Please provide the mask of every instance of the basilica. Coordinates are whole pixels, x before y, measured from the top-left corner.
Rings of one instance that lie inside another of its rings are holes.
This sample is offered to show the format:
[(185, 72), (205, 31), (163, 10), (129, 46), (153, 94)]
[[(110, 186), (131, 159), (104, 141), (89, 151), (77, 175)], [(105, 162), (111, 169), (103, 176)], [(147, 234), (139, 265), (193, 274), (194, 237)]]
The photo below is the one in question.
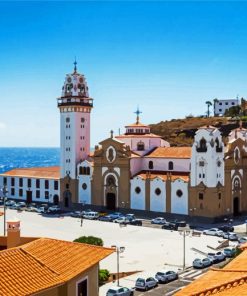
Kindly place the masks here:
[(0, 175), (0, 186), (8, 186), (9, 197), (17, 200), (30, 202), (46, 202), (60, 204), (63, 209), (68, 210), (79, 204), (93, 205), (111, 210), (122, 209), (127, 209), (212, 218), (229, 215), (238, 215), (247, 211), (247, 130), (240, 127), (229, 134), (227, 146), (223, 143), (221, 134), (218, 129), (212, 126), (205, 126), (198, 129), (195, 135), (192, 147), (170, 147), (169, 143), (151, 132), (149, 126), (141, 122), (139, 108), (136, 112), (136, 117), (134, 122), (125, 126), (125, 133), (121, 135), (115, 135), (111, 130), (109, 137), (102, 140), (90, 153), (90, 115), (93, 108), (93, 100), (89, 95), (89, 90), (84, 75), (78, 73), (76, 63), (73, 72), (66, 75), (61, 96), (57, 100), (57, 104), (60, 114), (60, 142), (61, 154), (59, 167), (14, 169)]

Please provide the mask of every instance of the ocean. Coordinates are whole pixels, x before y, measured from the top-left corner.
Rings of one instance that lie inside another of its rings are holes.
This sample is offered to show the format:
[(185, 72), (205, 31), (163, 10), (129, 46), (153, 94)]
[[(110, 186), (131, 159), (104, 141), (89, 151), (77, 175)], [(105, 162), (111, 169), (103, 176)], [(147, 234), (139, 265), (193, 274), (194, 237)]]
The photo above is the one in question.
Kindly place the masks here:
[(0, 148), (0, 173), (2, 173), (15, 168), (26, 167), (26, 168), (31, 167), (54, 166), (59, 165), (60, 159), (60, 148)]

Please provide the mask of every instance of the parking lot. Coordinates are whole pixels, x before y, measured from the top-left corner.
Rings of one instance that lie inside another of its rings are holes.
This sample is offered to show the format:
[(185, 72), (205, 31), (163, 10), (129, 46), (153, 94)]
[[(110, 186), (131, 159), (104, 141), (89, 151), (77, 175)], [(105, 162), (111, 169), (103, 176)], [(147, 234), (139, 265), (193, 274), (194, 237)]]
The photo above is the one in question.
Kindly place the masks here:
[[(120, 227), (117, 223), (94, 221), (83, 219), (82, 227), (80, 218), (75, 218), (65, 215), (43, 215), (36, 213), (23, 211), (19, 211), (7, 209), (7, 218), (18, 217), (21, 221), (21, 234), (24, 236), (49, 237), (71, 241), (83, 235), (92, 235), (102, 238), (106, 247), (110, 247), (114, 245), (126, 247), (124, 252), (120, 254), (120, 272), (140, 272), (129, 277), (120, 279), (120, 284), (129, 287), (133, 287), (137, 278), (140, 274), (144, 274), (148, 276), (154, 276), (156, 272), (162, 269), (170, 269), (176, 271), (181, 270), (183, 263), (183, 237), (178, 231), (164, 230), (158, 225), (151, 225), (149, 221), (144, 221), (143, 225), (151, 227), (144, 227), (128, 225), (125, 227)], [(223, 240), (219, 237), (207, 236), (193, 236), (191, 232), (185, 238), (185, 263), (187, 267), (192, 265), (192, 261), (197, 257), (202, 258), (204, 256), (197, 251), (208, 252), (213, 251), (208, 246), (214, 248)], [(172, 291), (183, 285), (187, 284), (193, 280), (192, 275), (195, 271), (191, 271), (192, 273), (190, 278), (186, 277), (181, 278), (177, 281), (164, 285), (159, 285), (159, 287), (146, 292), (136, 291), (134, 295), (142, 295), (143, 292), (146, 295), (163, 295)], [(106, 268), (112, 273), (117, 273), (117, 256), (115, 253), (101, 262), (100, 268)], [(104, 296), (111, 283), (100, 288), (100, 295)], [(195, 276), (200, 276), (204, 270), (196, 270)], [(3, 216), (0, 221), (0, 234), (4, 232), (1, 226), (3, 222)]]

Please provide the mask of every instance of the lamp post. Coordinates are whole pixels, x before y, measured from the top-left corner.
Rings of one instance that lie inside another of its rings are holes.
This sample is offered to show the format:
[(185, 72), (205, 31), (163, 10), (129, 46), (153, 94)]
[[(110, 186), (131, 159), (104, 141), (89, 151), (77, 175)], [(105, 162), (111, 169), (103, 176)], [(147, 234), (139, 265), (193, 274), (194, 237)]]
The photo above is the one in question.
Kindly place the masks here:
[(110, 246), (115, 249), (117, 254), (117, 286), (119, 286), (119, 258), (121, 252), (122, 254), (125, 250), (125, 247), (123, 246), (119, 247), (115, 245), (112, 245), (114, 246)]
[(3, 199), (4, 215), (4, 237), (6, 234), (6, 226), (5, 228), (6, 222), (6, 196), (8, 192), (7, 186), (5, 185), (4, 185), (1, 190), (3, 193)]
[(184, 227), (185, 228), (180, 228), (179, 230), (179, 234), (182, 235), (183, 235), (183, 271), (185, 268), (185, 250), (186, 252), (185, 248), (186, 246), (185, 241), (186, 243), (185, 239), (187, 235), (188, 236), (190, 234), (190, 230), (188, 228)]

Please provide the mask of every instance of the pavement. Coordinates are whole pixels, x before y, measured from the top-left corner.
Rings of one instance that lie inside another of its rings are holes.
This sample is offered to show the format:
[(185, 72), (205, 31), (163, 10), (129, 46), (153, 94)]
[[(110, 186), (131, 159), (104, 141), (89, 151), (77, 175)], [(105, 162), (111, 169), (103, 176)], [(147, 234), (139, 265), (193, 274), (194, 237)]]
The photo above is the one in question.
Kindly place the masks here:
[[(84, 219), (82, 228), (80, 219), (67, 216), (45, 216), (35, 213), (24, 211), (20, 213), (15, 210), (8, 209), (6, 214), (7, 219), (15, 217), (21, 220), (21, 236), (48, 237), (71, 241), (83, 235), (89, 236), (90, 235), (102, 238), (104, 242), (104, 247), (110, 247), (114, 245), (125, 247), (125, 251), (120, 254), (120, 272), (127, 272), (140, 271), (141, 273), (120, 279), (120, 284), (129, 287), (133, 287), (138, 276), (141, 275), (148, 275), (153, 276), (158, 270), (165, 269), (181, 270), (183, 262), (183, 236), (177, 231), (164, 230), (159, 227), (144, 227), (129, 225), (125, 227), (119, 227), (119, 224), (115, 223), (88, 220)], [(195, 258), (200, 258), (204, 256), (191, 249), (196, 248), (203, 252), (213, 251), (206, 246), (216, 247), (222, 239), (218, 237), (208, 236), (195, 237), (190, 234), (185, 237), (185, 264), (188, 268), (192, 263)], [(106, 268), (112, 273), (117, 273), (117, 254), (115, 253), (100, 262), (100, 268)], [(112, 283), (100, 287), (100, 296), (104, 296), (107, 289)], [(239, 232), (245, 232), (246, 227), (245, 224), (236, 227)], [(0, 217), (0, 234), (3, 234), (3, 217)]]

